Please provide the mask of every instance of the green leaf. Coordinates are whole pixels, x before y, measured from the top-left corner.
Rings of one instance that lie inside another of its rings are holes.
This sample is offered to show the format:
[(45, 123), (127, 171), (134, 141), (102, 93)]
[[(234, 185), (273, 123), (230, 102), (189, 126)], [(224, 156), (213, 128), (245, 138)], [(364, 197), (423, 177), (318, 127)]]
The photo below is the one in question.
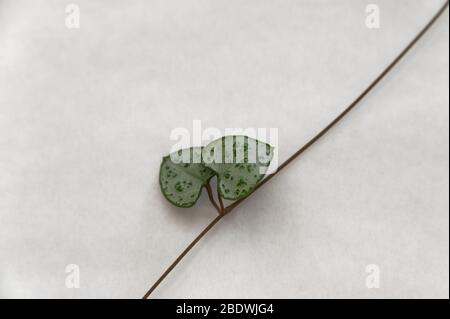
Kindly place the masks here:
[(164, 157), (160, 169), (160, 176), (159, 178), (161, 190), (167, 200), (176, 206), (185, 208), (193, 206), (199, 197), (203, 188), (214, 174), (212, 170), (204, 166), (201, 162), (202, 147), (196, 147), (194, 148), (184, 149)]
[(257, 183), (263, 178), (273, 156), (273, 147), (268, 144), (262, 142), (245, 136), (225, 136), (210, 143), (203, 148), (202, 155), (204, 165), (212, 169), (218, 175), (218, 188), (221, 196), (226, 199), (232, 200), (236, 200), (246, 196), (253, 191)]

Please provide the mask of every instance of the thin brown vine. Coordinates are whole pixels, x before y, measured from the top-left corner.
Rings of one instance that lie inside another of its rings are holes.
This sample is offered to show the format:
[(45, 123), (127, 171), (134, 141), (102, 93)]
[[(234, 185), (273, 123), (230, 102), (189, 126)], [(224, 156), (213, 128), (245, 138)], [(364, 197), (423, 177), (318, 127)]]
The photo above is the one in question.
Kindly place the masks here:
[(213, 197), (209, 182), (206, 186), (209, 198), (213, 205), (220, 214), (213, 220), (206, 227), (186, 248), (175, 260), (151, 287), (143, 297), (146, 300), (159, 285), (184, 257), (195, 245), (204, 236), (225, 216), (228, 214), (258, 189), (265, 184), (295, 159), (315, 143), (343, 118), (381, 81), (414, 45), (428, 30), (442, 14), (448, 6), (449, 2), (447, 0), (439, 10), (423, 28), (398, 55), (369, 85), (348, 107), (323, 129), (304, 145), (279, 166), (277, 170), (273, 174), (269, 175), (256, 185), (255, 189), (245, 197), (235, 202), (224, 208), (222, 200), (219, 195), (220, 208)]

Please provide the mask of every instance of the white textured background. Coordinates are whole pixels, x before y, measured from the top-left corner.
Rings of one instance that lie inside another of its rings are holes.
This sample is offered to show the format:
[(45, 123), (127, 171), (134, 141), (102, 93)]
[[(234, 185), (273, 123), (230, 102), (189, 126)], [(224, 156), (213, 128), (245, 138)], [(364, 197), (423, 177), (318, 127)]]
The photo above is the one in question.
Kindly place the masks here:
[[(417, 0), (401, 1), (376, 0), (381, 10), (381, 30), (365, 28), (367, 0), (311, 1), (289, 0), (139, 0), (121, 1), (79, 0), (82, 28), (71, 31), (65, 27), (65, 7), (71, 1), (41, 0), (0, 0), (0, 298), (141, 297), (155, 279), (215, 214), (204, 196), (193, 210), (174, 209), (160, 194), (158, 182), (159, 163), (173, 144), (168, 135), (175, 126), (191, 128), (193, 119), (202, 119), (204, 127), (278, 127), (280, 160), (287, 158), (337, 114), (387, 65), (439, 8), (442, 1)], [(155, 292), (155, 297), (236, 297), (337, 298), (449, 297), (449, 132), (449, 20), (447, 12), (404, 60), (339, 126), (216, 226)], [(81, 268), (81, 289), (65, 288), (65, 266), (74, 263)], [(379, 264), (381, 271), (381, 288), (366, 289), (367, 264)]]

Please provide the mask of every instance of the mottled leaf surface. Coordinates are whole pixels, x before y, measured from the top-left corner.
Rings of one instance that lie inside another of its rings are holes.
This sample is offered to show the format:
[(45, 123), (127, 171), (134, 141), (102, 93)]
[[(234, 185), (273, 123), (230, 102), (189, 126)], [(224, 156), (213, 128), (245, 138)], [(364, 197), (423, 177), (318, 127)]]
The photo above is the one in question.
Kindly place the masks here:
[(211, 177), (216, 173), (201, 163), (201, 158), (202, 148), (197, 147), (178, 151), (168, 156), (164, 157), (160, 168), (160, 184), (162, 192), (169, 201), (176, 206), (185, 208), (193, 206), (199, 197), (202, 189)]
[(246, 196), (253, 191), (256, 185), (263, 177), (268, 167), (273, 156), (273, 147), (268, 144), (259, 141), (245, 136), (225, 136), (210, 143), (203, 148), (202, 155), (204, 165), (212, 169), (218, 175), (218, 188), (221, 196), (226, 199), (232, 200), (236, 200)]

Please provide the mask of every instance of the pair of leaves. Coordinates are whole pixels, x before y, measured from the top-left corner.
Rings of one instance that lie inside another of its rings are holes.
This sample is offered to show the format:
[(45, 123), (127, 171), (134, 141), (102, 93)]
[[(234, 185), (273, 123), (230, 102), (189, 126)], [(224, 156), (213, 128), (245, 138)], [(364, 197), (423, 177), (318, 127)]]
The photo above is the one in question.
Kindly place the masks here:
[(217, 176), (217, 182), (219, 194), (223, 199), (236, 200), (244, 197), (253, 191), (256, 185), (263, 177), (273, 156), (273, 146), (246, 136), (226, 136), (213, 141), (204, 147), (195, 147), (178, 151), (163, 158), (160, 170), (160, 184), (162, 192), (168, 201), (176, 206), (185, 208), (193, 206), (199, 197), (203, 187), (207, 185), (213, 176)]

